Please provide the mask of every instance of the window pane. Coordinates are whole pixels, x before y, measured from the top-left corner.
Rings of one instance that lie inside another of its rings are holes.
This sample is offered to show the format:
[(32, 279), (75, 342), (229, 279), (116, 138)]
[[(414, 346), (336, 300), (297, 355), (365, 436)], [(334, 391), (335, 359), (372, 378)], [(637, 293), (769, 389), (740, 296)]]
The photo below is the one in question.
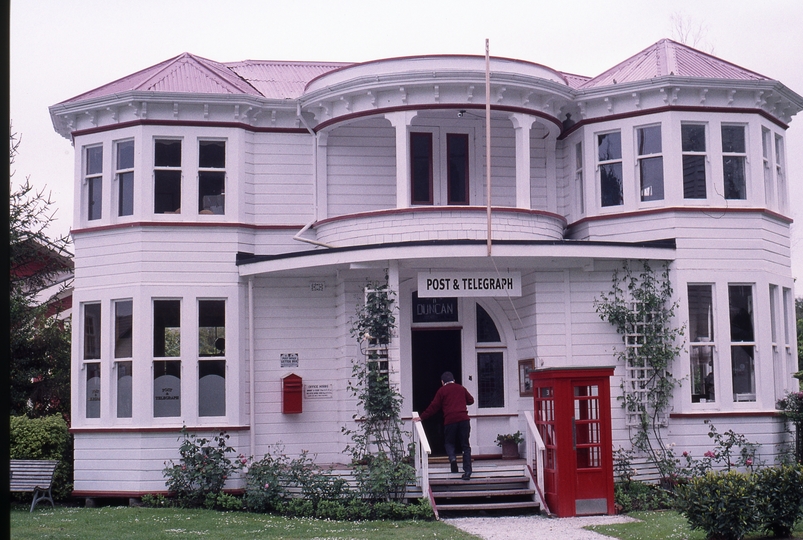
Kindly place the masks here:
[(682, 151), (685, 152), (706, 152), (705, 135), (705, 125), (681, 125)]
[(180, 361), (154, 361), (154, 417), (175, 417), (181, 415), (181, 386)]
[(181, 167), (181, 141), (177, 140), (155, 140), (154, 165), (158, 167)]
[(692, 402), (696, 403), (715, 402), (715, 385), (713, 365), (713, 346), (709, 345), (703, 346), (690, 346), (691, 378), (691, 383)]
[(102, 177), (95, 177), (87, 179), (88, 211), (87, 220), (93, 220), (100, 219), (102, 216)]
[(731, 342), (754, 342), (754, 337), (752, 316), (753, 310), (752, 285), (730, 285), (729, 290), (730, 322)]
[(100, 363), (91, 363), (85, 364), (86, 370), (86, 418), (100, 418), (101, 381), (100, 376), (101, 370)]
[(755, 393), (754, 350), (754, 346), (731, 346), (732, 375), (732, 380), (734, 397), (734, 401), (738, 402), (745, 401), (755, 401), (756, 397)]
[(181, 203), (181, 171), (160, 170), (154, 172), (155, 185), (154, 186), (154, 213), (180, 213)]
[(180, 356), (180, 300), (156, 300), (153, 305), (154, 333), (154, 344), (153, 357), (176, 357)]
[(199, 141), (199, 168), (225, 168), (225, 141)]
[(723, 156), (724, 181), (725, 195), (725, 199), (746, 199), (745, 162), (745, 158), (740, 156)]
[(132, 418), (132, 362), (117, 362), (117, 418)]
[(599, 161), (605, 161), (621, 159), (622, 155), (621, 148), (621, 134), (618, 132), (613, 133), (598, 135), (598, 157)]
[(199, 311), (199, 356), (223, 356), (225, 353), (225, 300), (201, 300), (198, 307)]
[(132, 358), (132, 301), (128, 300), (115, 302), (115, 358)]
[(623, 204), (623, 192), (622, 167), (622, 163), (611, 163), (613, 164), (600, 165), (601, 191), (601, 203), (603, 207), (610, 206), (614, 206)]
[(478, 353), (477, 357), (478, 361), (477, 371), (478, 375), (478, 397), (477, 402), (479, 408), (504, 407), (504, 386), (503, 353), (499, 352), (488, 352), (486, 353)]
[(213, 361), (203, 361), (199, 362), (199, 416), (225, 416), (226, 412), (225, 403), (225, 360), (215, 360)]
[(640, 128), (637, 130), (638, 142), (638, 154), (641, 155), (662, 153), (661, 126), (649, 126), (651, 127)]
[(468, 147), (468, 136), (461, 134), (447, 134), (447, 166), (448, 188), (448, 204), (468, 204), (468, 166), (469, 162)]
[(689, 338), (692, 343), (701, 343), (712, 342), (714, 338), (712, 285), (688, 285), (689, 321)]
[(83, 345), (84, 349), (83, 359), (100, 359), (101, 331), (101, 308), (100, 304), (86, 304), (84, 307), (84, 326), (83, 330), (84, 336), (84, 341)]
[(134, 141), (124, 141), (117, 144), (117, 170), (131, 169), (134, 168)]
[(642, 201), (664, 200), (663, 157), (648, 158), (640, 159), (639, 162), (641, 197)]
[(225, 173), (221, 172), (199, 172), (199, 213), (204, 214), (217, 214), (221, 215), (225, 213)]
[(480, 305), (476, 305), (477, 342), (482, 343), (490, 342), (495, 343), (501, 342), (500, 335), (494, 322), (488, 313)]
[(433, 204), (432, 189), (432, 135), (429, 133), (411, 133), (410, 137), (412, 200), (412, 204)]
[(133, 215), (134, 182), (134, 172), (126, 172), (118, 174), (119, 192), (119, 204), (118, 208), (119, 216), (126, 216)]
[(744, 126), (722, 126), (722, 151), (729, 153), (745, 153), (746, 149), (745, 145)]
[(683, 155), (683, 182), (684, 198), (689, 199), (706, 199), (706, 185), (705, 156), (701, 155)]
[(102, 146), (92, 147), (86, 149), (86, 174), (89, 175), (102, 174), (102, 162), (103, 150)]

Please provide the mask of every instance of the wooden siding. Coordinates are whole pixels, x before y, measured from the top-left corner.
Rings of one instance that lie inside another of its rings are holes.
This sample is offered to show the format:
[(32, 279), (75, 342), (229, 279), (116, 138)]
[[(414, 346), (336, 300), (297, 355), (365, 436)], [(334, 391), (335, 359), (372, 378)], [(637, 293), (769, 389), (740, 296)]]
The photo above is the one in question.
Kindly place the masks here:
[(331, 217), (357, 212), (396, 208), (396, 153), (395, 130), (387, 121), (380, 119), (372, 119), (336, 128), (329, 134), (327, 145), (327, 195), (328, 201), (327, 216)]
[(249, 171), (241, 185), (247, 202), (242, 222), (260, 225), (279, 225), (307, 223), (314, 217), (313, 154), (314, 137), (309, 134), (263, 133), (249, 133), (243, 157), (245, 170)]

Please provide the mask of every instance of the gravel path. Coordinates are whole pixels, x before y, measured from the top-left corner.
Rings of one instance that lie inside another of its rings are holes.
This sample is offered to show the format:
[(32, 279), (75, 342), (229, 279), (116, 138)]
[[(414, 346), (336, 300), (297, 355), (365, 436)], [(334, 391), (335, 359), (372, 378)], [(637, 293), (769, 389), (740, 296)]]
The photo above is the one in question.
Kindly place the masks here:
[(604, 525), (631, 522), (636, 519), (626, 516), (596, 516), (565, 518), (551, 518), (540, 516), (517, 516), (511, 517), (475, 518), (477, 517), (445, 519), (443, 521), (462, 530), (478, 536), (486, 540), (508, 540), (540, 538), (552, 540), (595, 540), (610, 539), (610, 537), (581, 528), (590, 525)]

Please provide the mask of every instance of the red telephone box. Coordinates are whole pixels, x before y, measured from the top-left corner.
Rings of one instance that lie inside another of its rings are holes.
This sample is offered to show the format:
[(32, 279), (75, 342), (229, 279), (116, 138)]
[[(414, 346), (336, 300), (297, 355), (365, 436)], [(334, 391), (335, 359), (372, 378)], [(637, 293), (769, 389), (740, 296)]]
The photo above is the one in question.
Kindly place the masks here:
[(614, 514), (614, 495), (610, 395), (610, 380), (614, 367), (600, 368), (559, 368), (539, 369), (530, 373), (533, 386), (535, 422), (546, 447), (544, 469), (544, 495), (549, 509), (560, 517), (599, 514)]

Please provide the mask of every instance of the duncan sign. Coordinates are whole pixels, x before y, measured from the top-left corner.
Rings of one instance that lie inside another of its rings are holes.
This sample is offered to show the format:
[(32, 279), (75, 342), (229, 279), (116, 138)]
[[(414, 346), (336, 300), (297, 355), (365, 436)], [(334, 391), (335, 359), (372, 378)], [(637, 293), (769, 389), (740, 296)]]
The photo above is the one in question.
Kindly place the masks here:
[(516, 297), (521, 296), (521, 274), (517, 272), (498, 273), (486, 272), (438, 272), (434, 273), (418, 273), (418, 296), (422, 298), (441, 297), (503, 297), (507, 296)]

